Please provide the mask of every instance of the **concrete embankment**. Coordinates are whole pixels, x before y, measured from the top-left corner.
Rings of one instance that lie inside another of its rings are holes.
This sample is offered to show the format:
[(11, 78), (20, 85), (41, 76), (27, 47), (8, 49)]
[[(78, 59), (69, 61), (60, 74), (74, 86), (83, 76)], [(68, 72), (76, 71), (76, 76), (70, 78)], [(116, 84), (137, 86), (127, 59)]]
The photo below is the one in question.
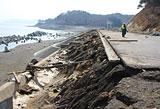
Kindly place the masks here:
[[(51, 55), (44, 61), (40, 65), (30, 66), (30, 73), (26, 76), (32, 78), (29, 82), (27, 88), (33, 90), (27, 90), (26, 86), (19, 89), (19, 93), (17, 93), (17, 99), (14, 99), (14, 107), (19, 108), (24, 107), (30, 109), (39, 109), (37, 108), (47, 109), (51, 108), (56, 109), (92, 109), (96, 108), (103, 109), (110, 109), (133, 108), (137, 108), (146, 109), (153, 108), (157, 109), (160, 108), (159, 99), (160, 101), (159, 94), (160, 88), (159, 84), (160, 78), (160, 69), (154, 69), (136, 68), (129, 66), (122, 61), (120, 55), (116, 56), (117, 53), (112, 44), (107, 41), (101, 41), (109, 36), (100, 34), (98, 30), (90, 30), (78, 36), (67, 46), (59, 50), (53, 55)], [(34, 78), (38, 78), (36, 80), (40, 85), (36, 85)], [(109, 52), (112, 47), (112, 53)]]
[(68, 38), (63, 41), (59, 42), (54, 44), (39, 51), (35, 53), (34, 54), (35, 57), (40, 58), (44, 58), (48, 56), (62, 47), (62, 48), (68, 46), (69, 46), (70, 42), (76, 38), (74, 37), (78, 35), (81, 34), (80, 32), (79, 34), (75, 34), (70, 36), (68, 36)]

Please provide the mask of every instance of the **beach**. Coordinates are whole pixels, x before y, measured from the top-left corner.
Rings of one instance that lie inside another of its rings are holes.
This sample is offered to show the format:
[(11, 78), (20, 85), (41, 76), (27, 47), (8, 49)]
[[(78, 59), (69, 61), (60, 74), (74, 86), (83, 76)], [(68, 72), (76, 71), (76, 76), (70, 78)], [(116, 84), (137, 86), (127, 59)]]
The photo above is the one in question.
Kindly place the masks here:
[(28, 63), (33, 59), (38, 59), (39, 61), (39, 58), (35, 57), (34, 58), (34, 53), (36, 53), (36, 52), (49, 46), (61, 41), (59, 38), (59, 40), (57, 39), (58, 40), (53, 40), (43, 41), (40, 43), (35, 43), (20, 45), (10, 50), (10, 52), (5, 52), (7, 53), (1, 52), (0, 53), (0, 76), (1, 74), (0, 79), (0, 85), (1, 85), (10, 80), (13, 76), (14, 75), (10, 74), (11, 72), (16, 71), (14, 72), (19, 71), (17, 72), (22, 71), (24, 71)]

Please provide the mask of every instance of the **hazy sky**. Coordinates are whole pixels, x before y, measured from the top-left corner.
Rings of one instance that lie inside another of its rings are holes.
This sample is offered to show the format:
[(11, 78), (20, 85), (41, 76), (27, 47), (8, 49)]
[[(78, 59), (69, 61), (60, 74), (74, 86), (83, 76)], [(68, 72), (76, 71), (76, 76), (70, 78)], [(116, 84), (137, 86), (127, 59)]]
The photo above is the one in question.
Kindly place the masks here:
[(93, 14), (104, 14), (102, 15), (116, 13), (118, 12), (124, 14), (135, 14), (139, 12), (140, 10), (137, 9), (137, 8), (139, 1), (140, 0), (0, 0), (0, 20), (5, 19), (41, 19), (54, 18), (61, 13), (74, 10), (83, 10)]

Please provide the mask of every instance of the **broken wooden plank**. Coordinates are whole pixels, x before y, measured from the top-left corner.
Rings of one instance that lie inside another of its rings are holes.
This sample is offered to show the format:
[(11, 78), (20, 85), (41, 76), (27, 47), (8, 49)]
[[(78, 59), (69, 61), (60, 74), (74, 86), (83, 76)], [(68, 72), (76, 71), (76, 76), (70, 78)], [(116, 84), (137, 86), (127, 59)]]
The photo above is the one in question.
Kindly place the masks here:
[[(78, 64), (89, 60), (84, 60), (86, 61), (70, 61), (66, 64), (58, 64), (50, 66), (39, 66), (31, 64), (28, 65), (28, 68), (34, 70), (32, 69), (37, 69), (35, 68), (40, 69), (48, 69), (58, 67), (70, 66), (74, 64)], [(27, 71), (28, 71), (28, 70), (27, 69)]]
[(130, 39), (125, 40), (117, 39), (111, 39), (108, 41), (117, 42), (138, 42), (138, 40)]
[(39, 66), (31, 65), (30, 63), (29, 67), (32, 69), (37, 69), (35, 68), (42, 69), (48, 69), (52, 68), (59, 67), (67, 66), (69, 64), (61, 64), (49, 66)]
[(17, 83), (20, 84), (20, 81), (15, 73), (16, 72), (12, 72), (14, 76), (14, 78), (15, 78)]
[[(85, 60), (81, 61), (68, 61), (68, 63), (75, 64), (84, 63), (82, 62), (91, 61), (89, 60)], [(58, 63), (51, 63), (49, 64), (55, 65), (59, 65), (64, 64), (60, 62)]]

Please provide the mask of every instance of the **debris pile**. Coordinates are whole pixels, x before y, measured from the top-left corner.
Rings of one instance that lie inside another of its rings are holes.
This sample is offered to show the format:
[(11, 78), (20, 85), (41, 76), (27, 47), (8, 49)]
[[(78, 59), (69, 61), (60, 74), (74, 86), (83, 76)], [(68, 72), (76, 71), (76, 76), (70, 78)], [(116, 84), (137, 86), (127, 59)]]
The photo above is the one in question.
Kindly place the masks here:
[(99, 35), (96, 30), (91, 30), (79, 36), (69, 45), (59, 51), (56, 56), (50, 58), (44, 66), (39, 67), (33, 66), (29, 66), (35, 69), (48, 69), (47, 71), (52, 68), (52, 72), (54, 67), (58, 67), (56, 68), (59, 73), (53, 79), (53, 81), (48, 84), (43, 86), (43, 93), (28, 102), (27, 107), (31, 109), (31, 108), (54, 109), (109, 109), (132, 108), (140, 108), (144, 109), (149, 108), (160, 108), (160, 102), (159, 104), (160, 96), (160, 87), (159, 83), (160, 79), (160, 73), (159, 69), (135, 69), (124, 67), (121, 62), (117, 63), (113, 63), (109, 62), (102, 43), (100, 39)]
[(81, 61), (81, 63), (77, 64), (72, 72), (67, 72), (66, 76), (67, 75), (68, 79), (61, 85), (62, 89), (59, 93), (59, 95), (55, 98), (54, 102), (58, 109), (59, 108), (69, 108), (67, 109), (74, 108), (91, 108), (89, 109), (98, 108), (103, 108), (107, 105), (107, 101), (108, 101), (112, 98), (115, 93), (114, 87), (115, 87), (120, 80), (124, 77), (128, 75), (124, 68), (123, 67), (120, 63), (109, 63), (104, 48), (100, 39), (100, 37), (98, 37), (98, 33), (95, 31), (91, 31), (82, 36), (80, 36), (74, 41), (80, 44), (75, 45), (71, 45), (65, 49), (67, 53), (63, 56), (62, 57), (66, 60), (75, 61), (73, 62)]

